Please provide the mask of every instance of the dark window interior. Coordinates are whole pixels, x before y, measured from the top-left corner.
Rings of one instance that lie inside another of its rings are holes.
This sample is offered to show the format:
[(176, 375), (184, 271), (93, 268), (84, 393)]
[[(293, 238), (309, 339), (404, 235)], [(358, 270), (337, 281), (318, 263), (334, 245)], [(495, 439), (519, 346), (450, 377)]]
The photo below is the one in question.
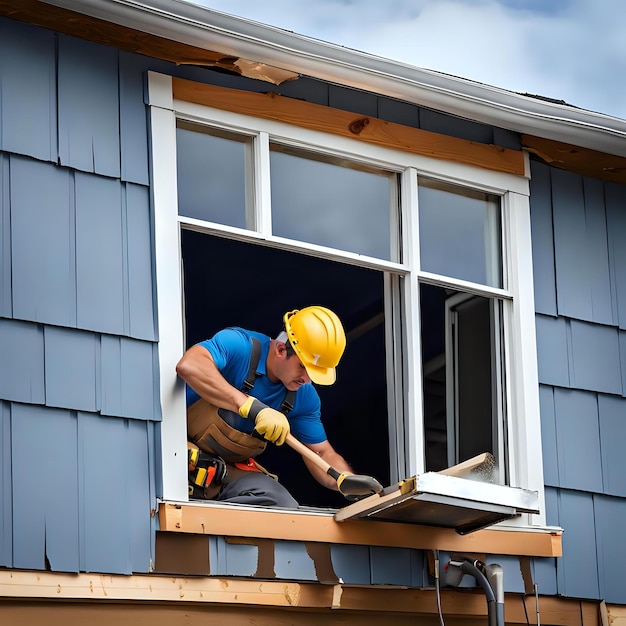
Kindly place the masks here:
[[(451, 331), (454, 337), (448, 353), (446, 353), (446, 302), (463, 294), (456, 290), (422, 284), (420, 290), (425, 446), (426, 471), (438, 471), (484, 452), (490, 452), (499, 460), (499, 453), (494, 436), (497, 413), (495, 393), (498, 361), (495, 352), (497, 325), (494, 321), (492, 301), (487, 297), (469, 295), (460, 302), (451, 306), (452, 316)], [(455, 410), (447, 404), (451, 397), (446, 395), (447, 387), (456, 395), (456, 432), (450, 433), (446, 416)], [(448, 381), (446, 365), (452, 365), (453, 380)], [(455, 444), (453, 453), (449, 454), (449, 440)], [(447, 359), (452, 359), (453, 364), (447, 364)]]
[[(342, 321), (347, 335), (347, 347), (338, 369), (337, 381), (333, 386), (317, 388), (322, 401), (322, 419), (331, 443), (348, 461), (356, 472), (375, 476), (383, 485), (389, 484), (389, 455), (382, 272), (358, 267), (274, 248), (183, 230), (181, 235), (184, 272), (186, 335), (187, 347), (208, 338), (223, 327), (238, 326), (276, 336), (282, 328), (282, 316), (287, 311), (315, 304), (326, 306), (335, 311)], [(278, 477), (302, 505), (337, 508), (347, 505), (343, 496), (322, 487), (311, 477), (298, 455), (285, 445), (280, 447), (270, 445), (258, 460)]]

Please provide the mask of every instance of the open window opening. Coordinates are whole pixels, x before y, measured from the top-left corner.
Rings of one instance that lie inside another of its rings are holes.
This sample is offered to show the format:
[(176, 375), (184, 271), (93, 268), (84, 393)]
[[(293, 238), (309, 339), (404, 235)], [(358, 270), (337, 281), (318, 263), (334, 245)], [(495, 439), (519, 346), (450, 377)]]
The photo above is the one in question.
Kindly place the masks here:
[(504, 420), (503, 378), (502, 303), (496, 299), (462, 292), (455, 289), (423, 284), (420, 288), (425, 450), (426, 471), (438, 471), (467, 460), (484, 452), (491, 452), (497, 464), (486, 479), (502, 484), (507, 483), (506, 466), (506, 445)]
[[(314, 304), (324, 305), (336, 312), (342, 321), (347, 335), (347, 348), (337, 370), (337, 383), (328, 387), (317, 387), (322, 402), (322, 419), (330, 442), (348, 461), (357, 472), (375, 476), (383, 484), (389, 484), (390, 469), (385, 362), (384, 272), (270, 247), (207, 234), (183, 228), (181, 232), (183, 266), (186, 348), (208, 338), (223, 327), (239, 326), (276, 337), (282, 328), (282, 316), (286, 311)], [(344, 497), (319, 485), (311, 476), (297, 453), (285, 445), (278, 447), (270, 444), (258, 461), (279, 477), (280, 481), (303, 506), (339, 508), (347, 504)]]

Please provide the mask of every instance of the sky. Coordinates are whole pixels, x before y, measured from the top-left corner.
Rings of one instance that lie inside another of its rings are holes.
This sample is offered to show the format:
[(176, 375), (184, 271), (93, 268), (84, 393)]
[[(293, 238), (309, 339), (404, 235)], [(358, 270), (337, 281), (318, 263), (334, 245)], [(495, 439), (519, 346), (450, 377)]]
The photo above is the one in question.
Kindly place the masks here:
[(577, 107), (626, 119), (626, 0), (307, 0), (194, 0), (199, 4), (224, 12), (346, 47), (419, 67), (469, 79), (520, 93), (528, 93), (564, 101)]

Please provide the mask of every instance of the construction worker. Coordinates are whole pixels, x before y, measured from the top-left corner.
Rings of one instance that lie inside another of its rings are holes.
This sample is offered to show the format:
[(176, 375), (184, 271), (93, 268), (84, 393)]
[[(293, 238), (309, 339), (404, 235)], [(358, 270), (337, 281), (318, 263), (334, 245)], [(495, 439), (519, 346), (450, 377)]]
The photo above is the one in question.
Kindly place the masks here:
[[(312, 383), (329, 386), (335, 382), (335, 369), (344, 351), (346, 342), (344, 330), (336, 314), (323, 306), (310, 306), (284, 314), (284, 329), (274, 340), (263, 334), (239, 328), (227, 328), (187, 350), (177, 365), (177, 374), (187, 383), (188, 437), (190, 441), (190, 495), (238, 503), (291, 508), (297, 508), (298, 503), (286, 489), (253, 460), (265, 449), (268, 441), (281, 446), (290, 432), (340, 473), (340, 479), (333, 478), (303, 456), (310, 473), (321, 484), (336, 491), (347, 476), (355, 478), (347, 462), (328, 441), (320, 417), (320, 399)], [(204, 460), (205, 468), (197, 467), (197, 459)]]

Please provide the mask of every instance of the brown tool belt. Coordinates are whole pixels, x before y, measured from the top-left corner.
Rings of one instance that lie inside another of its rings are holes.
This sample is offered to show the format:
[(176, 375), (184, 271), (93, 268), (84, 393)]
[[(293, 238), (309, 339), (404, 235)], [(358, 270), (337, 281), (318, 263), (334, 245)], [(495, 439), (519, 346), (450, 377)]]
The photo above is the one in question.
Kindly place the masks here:
[(204, 451), (218, 456), (228, 463), (238, 463), (257, 456), (263, 452), (267, 445), (265, 441), (236, 429), (227, 423), (229, 413), (237, 417), (237, 415), (214, 406), (202, 399), (199, 399), (187, 409), (187, 421), (188, 439)]

